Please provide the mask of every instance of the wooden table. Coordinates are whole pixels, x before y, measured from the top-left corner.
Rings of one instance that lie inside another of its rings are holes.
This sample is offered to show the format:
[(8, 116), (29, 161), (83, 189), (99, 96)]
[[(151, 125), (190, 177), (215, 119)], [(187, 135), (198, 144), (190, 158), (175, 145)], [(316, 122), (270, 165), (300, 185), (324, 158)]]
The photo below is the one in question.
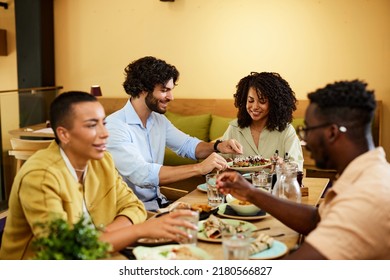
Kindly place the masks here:
[[(299, 238), (299, 234), (286, 226), (273, 217), (271, 216), (264, 219), (247, 221), (253, 223), (258, 228), (270, 227), (271, 229), (263, 232), (270, 235), (285, 234), (281, 237), (276, 237), (274, 238), (286, 244), (289, 250), (293, 249), (297, 244)], [(309, 188), (309, 195), (302, 198), (302, 203), (315, 206), (321, 197), (329, 181), (327, 178), (303, 178), (303, 184)], [(223, 259), (223, 253), (221, 243), (206, 242), (198, 239), (198, 246), (210, 254), (216, 259)], [(207, 203), (207, 194), (196, 189), (178, 200), (180, 201), (190, 203)]]
[[(48, 138), (54, 138), (54, 133), (48, 129), (46, 129), (46, 123), (39, 123), (41, 124), (31, 125), (27, 127), (26, 127), (10, 130), (9, 133), (12, 137), (16, 137), (18, 138), (23, 137), (27, 137)], [(45, 131), (40, 132), (43, 128)]]
[[(299, 234), (286, 226), (273, 217), (271, 216), (261, 220), (248, 221), (251, 222), (258, 228), (270, 227), (271, 229), (263, 232), (267, 234), (274, 235), (283, 233), (285, 235), (281, 237), (275, 237), (275, 239), (285, 243), (289, 250), (293, 249), (296, 246), (299, 239)], [(303, 184), (309, 188), (309, 195), (305, 197), (302, 197), (302, 203), (315, 206), (320, 199), (330, 179), (325, 178), (313, 178), (305, 177), (303, 180)], [(198, 239), (198, 247), (201, 248), (210, 254), (216, 260), (223, 260), (223, 255), (222, 244), (220, 243), (206, 242)], [(207, 197), (206, 193), (196, 189), (178, 200), (187, 203), (207, 203)], [(110, 259), (119, 260), (127, 259), (126, 257), (118, 253), (111, 255)]]

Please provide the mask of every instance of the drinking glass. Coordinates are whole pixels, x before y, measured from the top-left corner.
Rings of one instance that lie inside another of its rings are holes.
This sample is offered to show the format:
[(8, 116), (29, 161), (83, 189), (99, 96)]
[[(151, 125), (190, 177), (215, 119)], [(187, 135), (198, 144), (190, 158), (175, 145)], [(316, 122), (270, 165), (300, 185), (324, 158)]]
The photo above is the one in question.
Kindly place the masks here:
[[(192, 229), (185, 227), (181, 227), (179, 228), (186, 232), (188, 237), (180, 236), (179, 243), (182, 244), (186, 244), (196, 246), (197, 244), (197, 236), (198, 232), (196, 229)], [(179, 219), (185, 220), (189, 222), (197, 227), (198, 226), (199, 218), (199, 212), (197, 211), (191, 211), (193, 215), (189, 216), (181, 216)], [(178, 207), (173, 210), (173, 211), (177, 211), (183, 209), (191, 209), (189, 208), (182, 207)]]
[(207, 174), (206, 177), (207, 192), (208, 200), (208, 204), (212, 207), (216, 207), (223, 203), (224, 201), (224, 195), (221, 193), (219, 191), (216, 186), (217, 176), (216, 172), (211, 174)]
[(265, 190), (269, 192), (271, 190), (272, 178), (272, 174), (269, 173), (264, 171), (260, 171), (260, 172), (252, 174), (252, 184), (257, 188), (259, 188)]
[(247, 260), (249, 257), (250, 244), (251, 238), (250, 239), (251, 233), (250, 231), (237, 233), (224, 230), (222, 232), (222, 245), (223, 249), (224, 259), (229, 260)]

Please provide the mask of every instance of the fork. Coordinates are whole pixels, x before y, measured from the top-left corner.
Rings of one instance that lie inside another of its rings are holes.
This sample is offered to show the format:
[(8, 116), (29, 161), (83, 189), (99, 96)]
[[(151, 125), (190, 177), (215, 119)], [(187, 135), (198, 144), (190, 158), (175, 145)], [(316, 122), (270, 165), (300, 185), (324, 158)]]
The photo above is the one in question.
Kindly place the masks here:
[[(252, 231), (252, 233), (261, 231), (270, 230), (270, 227), (263, 227), (265, 228), (260, 228)], [(281, 237), (285, 235), (284, 233), (279, 233), (281, 234), (271, 235), (268, 236), (272, 237)]]
[(252, 231), (252, 233), (260, 231), (270, 230), (270, 227), (263, 227), (265, 228), (260, 228)]

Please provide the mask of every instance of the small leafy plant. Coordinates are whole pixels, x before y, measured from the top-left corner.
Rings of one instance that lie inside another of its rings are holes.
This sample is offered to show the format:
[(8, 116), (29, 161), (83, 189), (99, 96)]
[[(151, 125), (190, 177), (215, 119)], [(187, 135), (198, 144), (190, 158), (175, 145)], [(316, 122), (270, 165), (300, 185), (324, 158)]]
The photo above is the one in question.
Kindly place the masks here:
[(104, 258), (108, 257), (109, 244), (99, 240), (99, 231), (94, 226), (91, 221), (82, 216), (78, 222), (73, 225), (69, 225), (66, 221), (60, 218), (54, 218), (49, 222), (35, 224), (43, 229), (43, 234), (33, 242), (34, 249), (36, 254), (35, 258), (42, 260), (91, 260)]

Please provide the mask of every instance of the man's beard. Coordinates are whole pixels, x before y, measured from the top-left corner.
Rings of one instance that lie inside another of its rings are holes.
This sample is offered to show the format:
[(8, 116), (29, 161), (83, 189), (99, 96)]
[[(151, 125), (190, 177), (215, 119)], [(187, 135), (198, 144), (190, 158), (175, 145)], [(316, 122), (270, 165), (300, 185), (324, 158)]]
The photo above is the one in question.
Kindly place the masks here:
[[(325, 148), (325, 144), (323, 139), (322, 137), (316, 140), (318, 141), (317, 145), (317, 150), (316, 152), (317, 158), (315, 158), (315, 165), (317, 168), (324, 169), (328, 169), (332, 168), (329, 165), (329, 158), (327, 150)], [(322, 156), (318, 156), (319, 153)], [(309, 150), (311, 151), (310, 147)], [(318, 150), (319, 148), (320, 150), (320, 151)]]
[(166, 110), (164, 109), (159, 108), (158, 103), (159, 105), (159, 100), (154, 97), (153, 94), (151, 94), (149, 93), (146, 98), (145, 101), (145, 102), (147, 106), (151, 111), (156, 112), (161, 114), (165, 114)]

